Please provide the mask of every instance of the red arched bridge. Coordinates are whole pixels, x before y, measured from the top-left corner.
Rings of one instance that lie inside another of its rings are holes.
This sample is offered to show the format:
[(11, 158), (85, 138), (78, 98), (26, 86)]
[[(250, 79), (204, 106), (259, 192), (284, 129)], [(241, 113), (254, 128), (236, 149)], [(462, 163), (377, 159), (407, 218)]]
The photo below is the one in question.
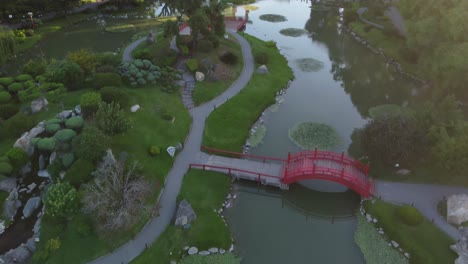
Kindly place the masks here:
[(364, 164), (359, 161), (348, 156), (343, 153), (339, 154), (334, 152), (318, 150), (304, 151), (293, 154), (289, 153), (286, 159), (268, 157), (253, 155), (202, 147), (202, 150), (209, 154), (202, 152), (197, 156), (197, 162), (190, 164), (190, 168), (196, 168), (221, 172), (226, 173), (236, 178), (253, 180), (266, 185), (271, 185), (287, 189), (289, 184), (303, 180), (312, 179), (317, 179), (335, 182), (346, 186), (364, 197), (369, 197), (375, 193), (374, 186), (372, 180), (368, 175), (369, 170), (369, 166)]

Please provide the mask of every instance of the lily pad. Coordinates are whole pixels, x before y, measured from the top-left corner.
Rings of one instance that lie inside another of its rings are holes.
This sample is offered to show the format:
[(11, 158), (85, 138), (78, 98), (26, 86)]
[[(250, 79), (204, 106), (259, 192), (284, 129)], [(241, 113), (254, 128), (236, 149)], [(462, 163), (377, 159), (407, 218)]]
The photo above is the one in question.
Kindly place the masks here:
[(282, 22), (288, 21), (287, 20), (287, 18), (285, 16), (276, 14), (264, 14), (259, 17), (262, 20), (275, 23)]
[(316, 72), (320, 70), (324, 67), (324, 63), (321, 61), (311, 58), (304, 58), (302, 59), (298, 59), (295, 61), (297, 66), (299, 67), (301, 71), (306, 72)]
[(337, 132), (331, 127), (325, 124), (320, 123), (308, 122), (303, 122), (297, 124), (289, 130), (289, 137), (295, 144), (304, 149), (313, 149), (317, 146), (321, 149), (326, 149), (330, 150), (338, 147), (342, 145), (342, 141)]
[(288, 28), (280, 30), (280, 33), (283, 35), (293, 37), (299, 37), (301, 36), (310, 33), (307, 30), (299, 28)]

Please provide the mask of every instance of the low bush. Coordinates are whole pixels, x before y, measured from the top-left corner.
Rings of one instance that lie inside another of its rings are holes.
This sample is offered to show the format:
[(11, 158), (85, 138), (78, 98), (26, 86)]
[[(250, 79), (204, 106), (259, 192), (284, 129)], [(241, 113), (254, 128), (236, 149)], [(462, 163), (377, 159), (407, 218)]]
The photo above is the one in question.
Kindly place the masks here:
[(65, 95), (66, 90), (65, 89), (63, 86), (62, 88), (53, 90), (46, 92), (44, 96), (45, 96), (48, 101), (54, 103), (58, 103), (62, 100)]
[(70, 169), (66, 172), (65, 179), (67, 181), (71, 184), (77, 188), (79, 188), (81, 184), (88, 182), (92, 177), (91, 173), (95, 170), (95, 167), (91, 161), (84, 159), (78, 159), (71, 165)]
[(92, 81), (92, 87), (96, 89), (101, 89), (102, 87), (109, 86), (120, 86), (122, 85), (122, 81), (120, 75), (116, 73), (96, 73)]
[(65, 168), (69, 168), (73, 163), (75, 159), (75, 157), (73, 153), (67, 153), (63, 155), (61, 159), (62, 159), (62, 164), (64, 167)]
[(105, 153), (105, 150), (109, 147), (110, 139), (100, 130), (95, 127), (86, 127), (79, 136), (75, 137), (72, 142), (74, 152), (79, 158), (84, 159), (95, 162), (101, 159)]
[(119, 104), (123, 107), (127, 106), (129, 103), (129, 95), (127, 91), (123, 88), (122, 88), (107, 86), (108, 87), (103, 87), (100, 91), (101, 96), (103, 101), (107, 103), (109, 103), (114, 102)]
[(83, 237), (85, 237), (89, 236), (92, 232), (93, 231), (92, 222), (88, 215), (80, 214), (79, 214), (73, 218), (71, 224), (71, 226), (75, 229), (77, 234)]
[(84, 123), (84, 122), (83, 118), (79, 116), (74, 116), (76, 117), (72, 117), (66, 120), (65, 125), (67, 128), (74, 129), (79, 129), (83, 127)]
[(15, 80), (18, 82), (27, 82), (25, 81), (33, 80), (33, 77), (31, 75), (27, 74), (21, 74), (17, 76), (16, 76)]
[(57, 159), (51, 164), (47, 166), (47, 170), (51, 176), (51, 177), (55, 183), (56, 182), (58, 181), (60, 176), (60, 172), (65, 169), (59, 159)]
[(50, 186), (47, 190), (45, 194), (42, 199), (44, 204), (46, 208), (45, 215), (55, 220), (70, 220), (75, 214), (79, 210), (80, 200), (77, 191), (68, 183), (57, 183)]
[(29, 60), (24, 66), (23, 71), (28, 74), (35, 77), (41, 75), (45, 73), (46, 69), (46, 62), (43, 60)]
[(18, 105), (10, 103), (8, 104), (0, 104), (0, 119), (6, 120), (18, 113), (19, 109), (19, 105)]
[(54, 151), (57, 144), (57, 142), (55, 138), (42, 138), (37, 142), (37, 146), (39, 150), (43, 151), (47, 151), (50, 152)]
[(218, 48), (220, 44), (220, 42), (219, 38), (214, 35), (209, 35), (209, 36), (205, 38), (209, 41), (210, 41), (214, 48)]
[(46, 124), (45, 129), (45, 130), (49, 135), (53, 135), (54, 134), (60, 129), (60, 125), (58, 124)]
[(237, 55), (233, 53), (228, 51), (219, 57), (222, 62), (229, 65), (234, 65), (238, 63), (239, 59)]
[(403, 223), (410, 226), (416, 226), (422, 223), (423, 219), (423, 217), (419, 211), (415, 208), (411, 206), (402, 206), (397, 209), (397, 215), (399, 220)]
[(0, 91), (0, 104), (9, 102), (11, 100), (11, 96), (8, 92), (4, 91)]
[(183, 56), (188, 56), (190, 54), (189, 51), (189, 47), (188, 49), (187, 45), (180, 45), (179, 48)]
[(16, 93), (24, 89), (24, 85), (22, 83), (18, 83), (17, 82), (13, 83), (8, 86), (8, 90), (12, 93)]
[(95, 72), (96, 67), (98, 63), (97, 60), (96, 56), (90, 51), (86, 49), (81, 49), (76, 51), (75, 51), (68, 54), (67, 57), (69, 60), (79, 65), (80, 67), (83, 71), (85, 75), (89, 75)]
[(269, 60), (268, 54), (265, 52), (260, 52), (256, 54), (255, 53), (254, 59), (255, 57), (255, 61), (257, 64), (264, 65), (268, 64)]
[(195, 59), (187, 59), (185, 63), (187, 67), (191, 73), (195, 73), (199, 68), (199, 65), (197, 60)]
[[(70, 129), (62, 129), (64, 130), (60, 130), (55, 133), (54, 138), (63, 143), (70, 142), (77, 134), (74, 130)], [(51, 124), (54, 125), (56, 124)], [(48, 126), (50, 126), (49, 124)]]
[(149, 49), (147, 48), (142, 48), (144, 49), (139, 49), (133, 52), (133, 54), (132, 54), (134, 59), (142, 59), (150, 60), (152, 59), (152, 55)]
[(97, 64), (98, 66), (109, 65), (116, 66), (121, 62), (120, 59), (121, 59), (120, 57), (113, 54), (113, 52), (106, 52), (102, 53), (99, 53), (94, 56), (96, 56)]
[(94, 92), (87, 92), (82, 95), (80, 99), (80, 105), (82, 113), (82, 114), (85, 118), (92, 117), (97, 112), (102, 101), (102, 98), (100, 93)]
[(64, 60), (58, 61), (54, 60), (46, 67), (46, 76), (48, 81), (58, 83), (63, 83), (68, 89), (72, 90), (76, 90), (81, 88), (84, 80), (84, 75), (83, 71), (78, 64), (68, 60)]
[(22, 113), (17, 113), (17, 114), (13, 116), (7, 120), (2, 123), (2, 128), (0, 131), (0, 139), (11, 137), (18, 137), (26, 131), (28, 131), (33, 127), (36, 125), (37, 121), (35, 117), (31, 115), (26, 115)]
[(0, 162), (0, 174), (4, 175), (8, 175), (12, 173), (13, 169), (13, 166), (10, 164), (6, 162)]
[(51, 124), (60, 124), (64, 123), (64, 120), (62, 119), (57, 118), (54, 118), (50, 119), (46, 121), (46, 125)]
[(277, 45), (275, 41), (271, 40), (270, 41), (266, 41), (264, 45), (269, 48), (277, 49)]
[(156, 156), (160, 154), (160, 148), (157, 146), (154, 145), (150, 147), (149, 150), (149, 154), (152, 156)]
[(123, 133), (127, 131), (131, 127), (131, 123), (129, 118), (123, 110), (121, 109), (119, 104), (113, 102), (109, 104), (105, 103), (101, 104), (99, 109), (96, 115), (96, 121), (98, 128), (108, 135), (113, 135)]
[(13, 83), (14, 81), (15, 80), (11, 77), (4, 77), (0, 78), (0, 85), (1, 85), (5, 87), (6, 87)]
[(206, 53), (209, 52), (211, 52), (214, 48), (213, 44), (208, 40), (204, 39), (200, 40), (197, 47), (198, 49), (198, 51)]
[(10, 163), (14, 168), (14, 169), (18, 169), (25, 165), (29, 160), (29, 156), (28, 155), (23, 149), (14, 147), (12, 148), (10, 148), (5, 154), (5, 156), (9, 159)]

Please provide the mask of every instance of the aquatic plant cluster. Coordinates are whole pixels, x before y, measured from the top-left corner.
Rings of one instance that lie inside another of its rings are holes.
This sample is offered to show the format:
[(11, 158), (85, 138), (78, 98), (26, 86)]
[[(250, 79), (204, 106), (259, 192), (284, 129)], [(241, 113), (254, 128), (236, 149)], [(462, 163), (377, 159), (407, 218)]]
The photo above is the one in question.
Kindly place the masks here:
[(327, 149), (331, 150), (341, 145), (342, 141), (336, 131), (331, 127), (325, 124), (310, 122), (303, 122), (297, 124), (289, 130), (288, 134), (290, 139), (298, 146), (304, 149), (314, 149), (316, 146), (321, 149)]
[(307, 30), (299, 28), (287, 28), (280, 30), (280, 34), (287, 36), (294, 37), (299, 37), (301, 36), (310, 33)]
[(296, 65), (298, 66), (301, 71), (306, 72), (317, 72), (324, 68), (324, 63), (321, 61), (311, 58), (301, 58), (303, 59), (299, 59), (295, 60)]
[(272, 14), (264, 14), (259, 17), (262, 20), (275, 23), (279, 22), (283, 22), (287, 21), (287, 19), (286, 17), (282, 15)]

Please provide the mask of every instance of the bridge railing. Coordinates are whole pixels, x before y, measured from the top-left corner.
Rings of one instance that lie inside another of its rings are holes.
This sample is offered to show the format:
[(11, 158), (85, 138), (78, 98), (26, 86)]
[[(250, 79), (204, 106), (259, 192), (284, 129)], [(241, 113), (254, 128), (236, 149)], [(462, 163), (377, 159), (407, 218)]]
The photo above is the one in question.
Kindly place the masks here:
[(343, 151), (341, 154), (329, 151), (321, 151), (316, 149), (312, 150), (304, 151), (292, 154), (288, 154), (287, 163), (291, 163), (301, 159), (307, 158), (314, 159), (322, 159), (329, 160), (341, 163), (345, 165), (351, 165), (355, 167), (360, 170), (367, 175), (369, 170), (369, 165), (364, 164), (358, 160), (345, 155)]
[(274, 178), (279, 179), (282, 177), (275, 175), (273, 175), (262, 173), (246, 170), (240, 169), (221, 166), (202, 164), (190, 164), (189, 167), (190, 169), (195, 168), (200, 168), (204, 170), (209, 169), (216, 171), (226, 172), (230, 177), (233, 173), (238, 172), (243, 173), (250, 174), (256, 177), (259, 184), (260, 182), (261, 184), (262, 178)]
[(263, 156), (258, 155), (246, 154), (237, 152), (222, 150), (211, 148), (205, 146), (201, 146), (201, 150), (210, 154), (216, 154), (224, 156), (239, 158), (244, 158), (260, 160), (264, 162), (269, 161), (282, 162), (286, 162), (287, 160), (286, 159)]

